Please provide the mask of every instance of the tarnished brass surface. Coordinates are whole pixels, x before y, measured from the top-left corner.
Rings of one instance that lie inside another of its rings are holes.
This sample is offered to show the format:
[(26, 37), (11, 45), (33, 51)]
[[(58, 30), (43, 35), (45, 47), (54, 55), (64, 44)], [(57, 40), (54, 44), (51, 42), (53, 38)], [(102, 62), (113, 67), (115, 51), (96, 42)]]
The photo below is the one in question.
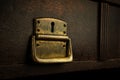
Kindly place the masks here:
[(63, 21), (57, 19), (49, 18), (39, 18), (41, 19), (36, 19), (35, 22), (35, 27), (34, 25), (35, 29), (34, 34), (32, 38), (32, 54), (34, 61), (41, 63), (58, 63), (67, 62), (71, 62), (73, 58), (72, 53), (72, 47), (70, 38), (67, 35), (67, 23)]
[[(35, 55), (39, 58), (46, 59), (50, 58), (48, 59), (57, 58), (62, 58), (66, 57), (66, 42), (62, 41), (46, 41), (42, 40), (44, 41), (40, 40), (42, 41), (36, 41), (36, 52), (37, 54)], [(47, 46), (46, 47), (46, 45), (47, 45)]]
[(36, 30), (36, 34), (40, 34), (47, 35), (45, 34), (52, 35), (67, 35), (67, 23), (63, 21), (57, 19), (49, 18), (39, 18), (41, 19), (36, 19), (35, 22)]

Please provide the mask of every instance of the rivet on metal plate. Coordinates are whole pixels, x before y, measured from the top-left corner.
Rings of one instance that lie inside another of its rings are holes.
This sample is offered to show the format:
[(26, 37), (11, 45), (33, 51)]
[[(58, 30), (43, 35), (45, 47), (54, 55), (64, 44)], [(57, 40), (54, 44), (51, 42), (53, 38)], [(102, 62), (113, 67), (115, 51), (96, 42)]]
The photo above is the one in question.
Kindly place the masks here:
[(52, 18), (37, 18), (36, 20), (35, 18), (34, 27), (34, 33), (32, 37), (32, 56), (34, 61), (40, 63), (58, 63), (71, 62), (73, 60), (72, 47), (71, 40), (67, 35), (67, 23), (61, 20), (56, 19)]

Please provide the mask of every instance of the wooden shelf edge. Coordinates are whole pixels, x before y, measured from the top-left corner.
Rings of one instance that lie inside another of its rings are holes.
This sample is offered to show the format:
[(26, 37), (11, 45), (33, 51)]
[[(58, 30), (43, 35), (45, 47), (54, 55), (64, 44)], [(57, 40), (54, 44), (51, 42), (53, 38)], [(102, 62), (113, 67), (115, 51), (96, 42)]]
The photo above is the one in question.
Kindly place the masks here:
[(99, 61), (74, 61), (70, 63), (60, 64), (37, 64), (33, 65), (32, 63), (32, 65), (28, 64), (30, 65), (26, 64), (21, 64), (5, 65), (1, 65), (0, 68), (0, 78), (3, 79), (8, 79), (20, 77), (25, 77), (34, 76), (45, 75), (59, 73), (68, 72), (79, 71), (94, 70), (105, 69), (116, 68), (120, 68), (120, 59), (116, 59), (114, 60), (105, 61), (99, 62), (101, 61), (97, 62)]

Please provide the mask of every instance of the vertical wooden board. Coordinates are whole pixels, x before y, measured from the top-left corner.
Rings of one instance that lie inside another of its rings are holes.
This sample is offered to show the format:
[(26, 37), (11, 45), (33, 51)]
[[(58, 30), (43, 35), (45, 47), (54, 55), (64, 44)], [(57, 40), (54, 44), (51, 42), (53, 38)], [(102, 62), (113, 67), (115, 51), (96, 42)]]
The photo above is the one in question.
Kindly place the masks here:
[(120, 25), (120, 16), (119, 18), (120, 11), (120, 7), (117, 5), (110, 4), (106, 3), (102, 3), (102, 7), (101, 11), (102, 9), (101, 18), (101, 54), (100, 54), (101, 56), (101, 60), (105, 60), (114, 59), (120, 58), (120, 46), (119, 42), (120, 44), (120, 38), (119, 40), (120, 36), (120, 27), (119, 29)]
[(109, 18), (108, 22), (109, 20), (108, 27), (108, 55), (109, 53), (108, 58), (112, 59), (113, 57), (113, 59), (118, 58), (120, 58), (120, 7), (112, 6), (110, 6), (109, 9)]

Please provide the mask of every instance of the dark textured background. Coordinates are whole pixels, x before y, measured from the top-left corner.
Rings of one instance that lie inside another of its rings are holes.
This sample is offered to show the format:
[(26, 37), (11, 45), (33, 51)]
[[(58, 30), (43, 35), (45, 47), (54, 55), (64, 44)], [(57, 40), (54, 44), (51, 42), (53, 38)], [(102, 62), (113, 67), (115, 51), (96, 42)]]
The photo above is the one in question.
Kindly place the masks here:
[(32, 53), (27, 53), (27, 49), (29, 49), (27, 45), (30, 44), (29, 40), (33, 30), (33, 18), (42, 17), (50, 17), (60, 19), (66, 21), (68, 24), (68, 35), (72, 40), (73, 48), (74, 60), (78, 60), (76, 61), (83, 60), (96, 60), (97, 50), (97, 3), (95, 2), (84, 0), (75, 0), (77, 1), (71, 0), (56, 0), (58, 1), (52, 0), (6, 0), (1, 0), (0, 3), (0, 65), (5, 64), (18, 64), (25, 63), (26, 59), (27, 56)]
[[(16, 78), (33, 76), (39, 77), (39, 75), (51, 74), (67, 72), (67, 76), (72, 75), (70, 72), (79, 71), (90, 70), (96, 69), (118, 68), (120, 68), (120, 15), (119, 17), (120, 11), (120, 1), (118, 0), (113, 0), (115, 1), (109, 0), (57, 0), (0, 0), (0, 79)], [(68, 35), (72, 40), (73, 53), (74, 59), (72, 63), (58, 64), (35, 64), (31, 61), (32, 59), (30, 58), (31, 52), (31, 37), (33, 30), (33, 19), (38, 17), (41, 18), (47, 17), (60, 19), (66, 21), (68, 24)], [(95, 73), (93, 71), (93, 75), (96, 75), (96, 70)], [(115, 73), (114, 70), (110, 72)], [(104, 73), (104, 69), (103, 71), (99, 71), (103, 73)], [(53, 75), (49, 75), (53, 77), (55, 76)], [(106, 72), (104, 75), (107, 74)], [(116, 71), (120, 69), (115, 70)]]

